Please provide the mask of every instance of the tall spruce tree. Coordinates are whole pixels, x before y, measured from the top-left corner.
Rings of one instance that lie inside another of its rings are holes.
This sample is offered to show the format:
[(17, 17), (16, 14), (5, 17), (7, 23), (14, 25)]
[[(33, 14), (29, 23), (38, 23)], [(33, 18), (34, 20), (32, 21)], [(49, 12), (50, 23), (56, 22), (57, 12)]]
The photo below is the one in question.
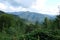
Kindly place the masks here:
[(46, 17), (44, 20), (44, 24), (43, 22), (44, 28), (48, 28), (52, 25), (50, 25), (50, 20)]
[(59, 8), (59, 15), (56, 16), (56, 20), (55, 21), (58, 29), (60, 29), (60, 6)]

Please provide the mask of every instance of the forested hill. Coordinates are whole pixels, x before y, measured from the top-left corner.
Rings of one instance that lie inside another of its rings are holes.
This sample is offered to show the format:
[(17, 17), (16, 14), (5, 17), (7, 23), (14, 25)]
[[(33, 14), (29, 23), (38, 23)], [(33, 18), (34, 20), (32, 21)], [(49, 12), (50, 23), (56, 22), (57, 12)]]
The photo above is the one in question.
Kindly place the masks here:
[(40, 13), (31, 12), (27, 11), (27, 12), (22, 11), (20, 12), (8, 12), (8, 13), (20, 16), (20, 17), (29, 21), (34, 22), (38, 21), (39, 22), (43, 22), (45, 17), (47, 17), (52, 20), (55, 19), (55, 16), (51, 15), (48, 15)]
[[(53, 20), (51, 20), (47, 17), (44, 18), (44, 22), (41, 24), (37, 22), (34, 24), (30, 23), (29, 26), (26, 22), (28, 21), (23, 20), (25, 19), (20, 18), (20, 16), (12, 14), (7, 13), (2, 11), (0, 11), (0, 40), (60, 40), (60, 22), (59, 18), (60, 20), (60, 15), (57, 15), (55, 19)], [(34, 17), (33, 16), (33, 18), (34, 18)]]

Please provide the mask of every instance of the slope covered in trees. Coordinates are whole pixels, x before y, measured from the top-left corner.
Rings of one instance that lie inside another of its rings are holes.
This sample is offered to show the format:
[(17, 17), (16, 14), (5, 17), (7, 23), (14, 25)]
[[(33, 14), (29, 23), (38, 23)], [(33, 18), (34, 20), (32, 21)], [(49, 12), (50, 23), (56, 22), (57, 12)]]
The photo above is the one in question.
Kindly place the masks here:
[(37, 21), (39, 22), (43, 22), (45, 17), (47, 17), (52, 20), (53, 19), (55, 19), (55, 16), (53, 16), (45, 14), (33, 12), (25, 11), (27, 12), (21, 11), (19, 12), (6, 12), (8, 13), (17, 15), (22, 18), (34, 23)]
[(30, 23), (16, 15), (10, 14), (8, 14), (2, 11), (0, 11), (0, 40), (60, 40), (60, 15), (57, 16), (56, 19), (52, 20), (48, 19), (48, 17), (45, 18), (43, 24), (39, 23), (38, 21), (34, 24)]

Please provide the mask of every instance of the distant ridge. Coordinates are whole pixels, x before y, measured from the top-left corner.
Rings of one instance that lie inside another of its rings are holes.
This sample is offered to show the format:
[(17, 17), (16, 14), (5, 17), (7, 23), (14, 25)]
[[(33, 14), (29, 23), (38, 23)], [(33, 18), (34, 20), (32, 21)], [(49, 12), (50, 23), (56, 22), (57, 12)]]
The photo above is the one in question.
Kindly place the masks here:
[(43, 22), (45, 17), (47, 17), (52, 20), (53, 18), (54, 20), (55, 16), (52, 16), (44, 14), (32, 12), (27, 11), (27, 12), (22, 11), (20, 12), (9, 12), (10, 14), (14, 14), (20, 16), (20, 17), (32, 22), (34, 22), (38, 21), (39, 22)]

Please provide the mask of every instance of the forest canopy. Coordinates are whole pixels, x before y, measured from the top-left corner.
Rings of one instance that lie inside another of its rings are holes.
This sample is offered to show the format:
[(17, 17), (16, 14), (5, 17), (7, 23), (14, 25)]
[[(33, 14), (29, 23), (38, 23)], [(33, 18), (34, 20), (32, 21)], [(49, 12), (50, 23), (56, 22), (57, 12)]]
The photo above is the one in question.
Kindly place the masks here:
[(24, 19), (21, 18), (17, 15), (9, 14), (2, 11), (0, 11), (0, 40), (60, 40), (60, 15), (57, 15), (55, 19), (53, 20), (51, 20), (47, 17), (45, 17), (44, 22), (42, 24), (37, 21), (37, 22), (33, 24), (33, 23), (28, 22)]

